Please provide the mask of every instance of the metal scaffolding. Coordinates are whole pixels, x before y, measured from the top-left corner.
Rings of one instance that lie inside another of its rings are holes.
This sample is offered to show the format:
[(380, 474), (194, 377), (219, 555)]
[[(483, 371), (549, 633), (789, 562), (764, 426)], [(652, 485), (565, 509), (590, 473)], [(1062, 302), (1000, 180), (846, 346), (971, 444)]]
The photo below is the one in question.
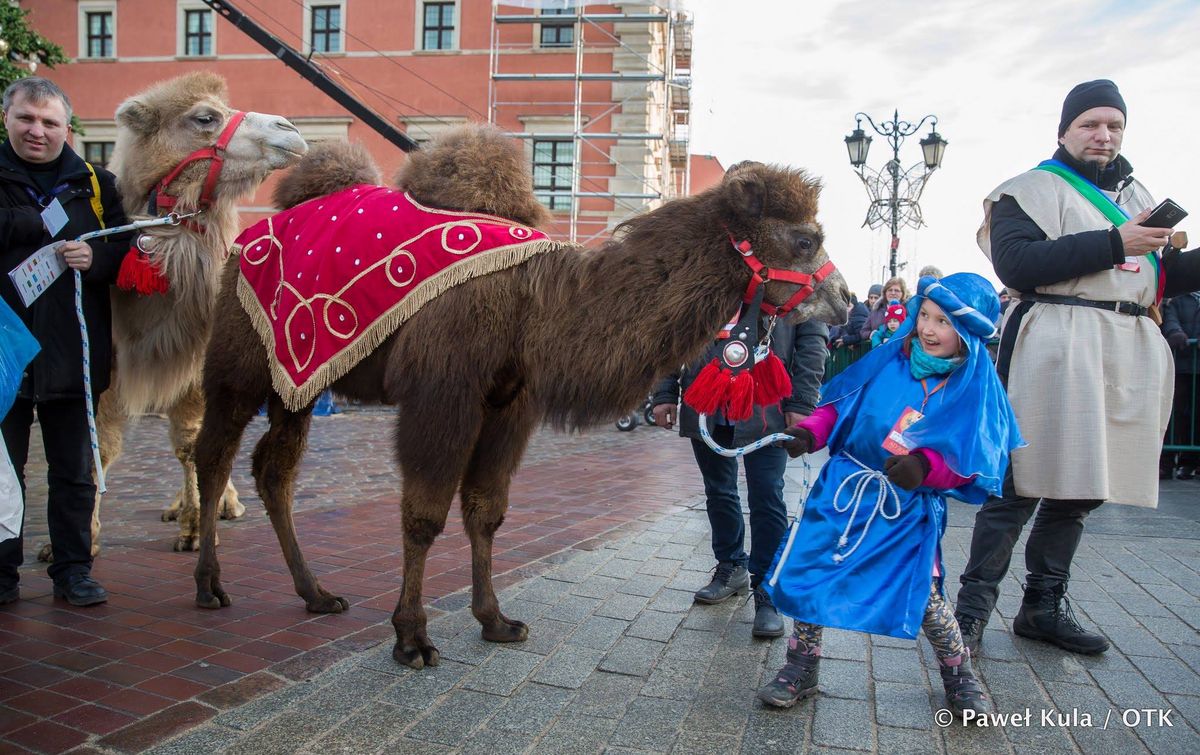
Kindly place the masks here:
[[(686, 194), (690, 184), (688, 169), (688, 131), (690, 120), (692, 21), (676, 0), (617, 5), (643, 7), (647, 12), (589, 12), (589, 7), (611, 9), (614, 5), (572, 0), (493, 0), (490, 53), (489, 120), (504, 127), (516, 108), (570, 121), (570, 131), (559, 128), (552, 131), (510, 130), (514, 138), (571, 142), (570, 189), (536, 190), (540, 198), (570, 197), (569, 240), (580, 241), (581, 199), (610, 199), (613, 205), (599, 231), (581, 240), (586, 242), (626, 217), (651, 209), (666, 198)], [(516, 82), (571, 84), (571, 101), (537, 98)], [(542, 26), (572, 30), (570, 45), (540, 43)], [(643, 124), (635, 129), (616, 127), (594, 130), (601, 122), (625, 114), (631, 121), (644, 111)], [(531, 60), (563, 61), (570, 53), (574, 70), (529, 70)], [(584, 84), (611, 83), (611, 98), (584, 100)], [(533, 30), (522, 42), (503, 41), (502, 27), (525, 25)], [(611, 70), (598, 71), (586, 64), (597, 55), (613, 55)], [(541, 13), (501, 12), (502, 5), (542, 8)], [(622, 37), (645, 37), (639, 48)], [(534, 51), (563, 53), (546, 57), (529, 55)], [(519, 88), (525, 95), (513, 100), (512, 90)], [(563, 111), (549, 115), (543, 111), (561, 106)], [(503, 70), (519, 63), (527, 70)], [(615, 191), (612, 183), (627, 185)]]

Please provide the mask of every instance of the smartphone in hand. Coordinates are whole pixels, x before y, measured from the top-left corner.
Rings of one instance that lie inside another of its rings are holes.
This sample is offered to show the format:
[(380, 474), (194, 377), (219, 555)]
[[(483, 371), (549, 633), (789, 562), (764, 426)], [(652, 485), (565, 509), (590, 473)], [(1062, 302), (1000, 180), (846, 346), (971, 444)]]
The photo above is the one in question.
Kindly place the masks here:
[(1152, 212), (1147, 218), (1140, 223), (1143, 227), (1160, 228), (1173, 228), (1189, 214), (1172, 200), (1168, 198), (1163, 200)]

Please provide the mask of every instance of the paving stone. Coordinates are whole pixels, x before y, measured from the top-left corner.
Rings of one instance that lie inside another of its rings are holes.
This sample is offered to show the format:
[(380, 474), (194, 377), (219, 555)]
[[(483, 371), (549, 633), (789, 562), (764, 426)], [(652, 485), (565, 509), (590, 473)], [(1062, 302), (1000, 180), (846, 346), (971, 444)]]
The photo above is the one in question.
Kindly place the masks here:
[(660, 591), (667, 582), (666, 578), (656, 576), (639, 574), (622, 583), (617, 589), (617, 592), (638, 595), (648, 597), (653, 597)]
[(602, 602), (598, 599), (573, 595), (569, 595), (552, 605), (542, 617), (567, 623), (576, 624), (583, 622)]
[(876, 682), (875, 687), (875, 720), (882, 725), (929, 730), (933, 724), (929, 690), (924, 685), (900, 684), (888, 682)]
[(597, 753), (607, 745), (618, 723), (616, 719), (607, 719), (572, 713), (559, 718), (541, 739), (536, 743), (532, 752), (541, 755), (569, 755)]
[(414, 709), (425, 709), (437, 700), (439, 696), (445, 694), (456, 685), (465, 675), (473, 670), (473, 666), (443, 659), (438, 666), (424, 668), (399, 680), (379, 698), (382, 702), (391, 703)]
[(1146, 616), (1139, 619), (1140, 623), (1160, 642), (1170, 645), (1195, 645), (1200, 646), (1200, 633), (1184, 622), (1173, 616), (1168, 617)]
[[(696, 604), (694, 598), (694, 593), (685, 591), (664, 589), (656, 595), (649, 606), (652, 610), (669, 613), (685, 613), (693, 609)], [(731, 597), (730, 601), (737, 600)]]
[(548, 655), (558, 648), (575, 629), (574, 625), (564, 622), (547, 619), (538, 619), (529, 624), (529, 636), (527, 640), (519, 645), (520, 649), (526, 652), (542, 655)]
[[(1010, 713), (1049, 706), (1049, 702), (1042, 690), (1041, 684), (1032, 669), (1024, 664), (995, 662), (988, 665), (987, 674), (983, 679), (987, 690), (991, 695), (994, 707), (997, 711)], [(938, 674), (935, 689), (942, 689), (942, 683)]]
[(716, 687), (701, 685), (692, 703), (683, 727), (684, 731), (701, 731), (741, 738), (745, 731), (751, 710), (761, 709), (761, 703), (754, 699), (754, 691), (748, 688), (728, 687)]
[[(1115, 725), (1109, 716), (1113, 711), (1113, 706), (1100, 689), (1092, 684), (1072, 684), (1049, 681), (1045, 686), (1051, 697), (1053, 710), (1066, 715), (1074, 713), (1082, 723), (1084, 714), (1089, 715), (1092, 726), (1072, 727), (1069, 734), (1084, 753), (1141, 752), (1142, 748), (1134, 733), (1120, 724)], [(1034, 716), (1040, 716), (1040, 710), (1034, 710)], [(1107, 719), (1108, 727), (1104, 725)]]
[(628, 621), (598, 616), (590, 616), (566, 641), (567, 646), (579, 646), (603, 650), (608, 650), (620, 639), (629, 625)]
[(1143, 717), (1141, 725), (1135, 728), (1136, 734), (1151, 752), (1157, 755), (1194, 755), (1200, 751), (1200, 735), (1190, 728), (1185, 726), (1176, 725), (1169, 727), (1164, 726), (1157, 722), (1148, 725)]
[(395, 738), (420, 714), (415, 709), (384, 703), (375, 703), (357, 712), (315, 742), (311, 750), (322, 753), (344, 753), (348, 755), (374, 751)]
[(628, 579), (637, 573), (640, 563), (636, 561), (617, 558), (613, 558), (601, 566), (596, 570), (595, 574), (603, 576), (613, 577), (621, 579)]
[(671, 751), (673, 755), (726, 755), (738, 751), (741, 737), (730, 734), (718, 734), (710, 732), (695, 731), (685, 726), (676, 740), (675, 745)]
[(907, 728), (894, 728), (889, 726), (881, 725), (877, 729), (878, 751), (890, 755), (927, 755), (938, 750), (937, 735), (928, 729), (918, 730)]
[(641, 694), (646, 696), (687, 701), (695, 697), (708, 667), (707, 661), (695, 661), (664, 658), (658, 662), (643, 687)]
[(622, 717), (627, 706), (640, 692), (643, 686), (643, 679), (596, 670), (580, 686), (571, 708), (573, 712), (596, 717), (618, 719)]
[(819, 698), (815, 700), (812, 739), (814, 745), (823, 745), (848, 749), (872, 751), (875, 747), (872, 727), (862, 725), (871, 720), (871, 705), (863, 701), (828, 698)]
[(654, 556), (661, 544), (629, 542), (618, 551), (615, 557), (636, 562), (640, 564)]
[(534, 681), (549, 685), (571, 689), (579, 688), (593, 673), (607, 651), (603, 650), (569, 645), (562, 645), (535, 670), (530, 679)]
[(1166, 695), (1171, 706), (1175, 711), (1174, 718), (1181, 718), (1185, 721), (1190, 724), (1192, 728), (1200, 730), (1200, 697), (1181, 695)]
[(456, 747), (466, 742), (475, 728), (491, 716), (502, 705), (502, 699), (492, 695), (467, 690), (452, 690), (442, 698), (406, 733), (407, 737)]
[(661, 545), (656, 554), (658, 558), (675, 560), (682, 563), (688, 560), (693, 554), (695, 550), (694, 544), (690, 543), (679, 543), (669, 542)]
[(479, 632), (464, 632), (449, 641), (437, 645), (441, 659), (477, 666), (485, 662), (497, 649), (497, 643), (485, 641)]
[(736, 610), (736, 606), (727, 601), (725, 604), (707, 605), (698, 604), (686, 614), (682, 626), (688, 629), (719, 633), (723, 633), (727, 628)]
[(381, 751), (387, 755), (438, 755), (455, 752), (456, 750), (446, 746), (425, 741), (404, 737), (390, 743)]
[(144, 751), (146, 755), (194, 755), (198, 753), (207, 753), (222, 752), (236, 743), (240, 735), (238, 731), (220, 725), (208, 724), (194, 729), (168, 742), (153, 747)]
[(860, 633), (826, 628), (823, 633), (822, 640), (822, 657), (859, 661), (867, 661), (867, 648), (866, 635)]
[(625, 634), (630, 637), (666, 642), (670, 640), (683, 619), (682, 614), (663, 613), (651, 610), (646, 610), (641, 613), (629, 626)]
[(1087, 682), (1087, 671), (1075, 654), (1068, 653), (1047, 643), (1026, 641), (1022, 640), (1020, 644), (1020, 650), (1030, 666), (1036, 670), (1037, 676), (1044, 681)]
[(462, 755), (519, 755), (527, 751), (534, 744), (536, 737), (531, 734), (508, 731), (499, 731), (489, 728), (478, 730), (459, 751)]
[(512, 694), (518, 685), (522, 684), (533, 669), (544, 660), (543, 656), (507, 648), (501, 648), (484, 663), (463, 679), (461, 688), (507, 696)]
[(664, 652), (663, 658), (703, 661), (707, 662), (717, 650), (721, 639), (717, 633), (684, 628), (679, 628)]
[(594, 575), (582, 582), (575, 585), (570, 594), (586, 597), (601, 599), (607, 598), (620, 587), (625, 585), (624, 581), (616, 578)]
[(624, 637), (609, 651), (599, 665), (600, 670), (616, 673), (643, 677), (649, 674), (665, 647), (664, 643), (628, 637)]
[(574, 585), (567, 582), (552, 580), (543, 576), (532, 580), (525, 585), (518, 598), (525, 601), (549, 604), (556, 604), (572, 592)]
[(1132, 673), (1096, 670), (1092, 672), (1092, 676), (1117, 709), (1140, 708), (1167, 708), (1166, 701), (1140, 673)]
[(650, 559), (637, 569), (639, 574), (662, 577), (669, 580), (678, 572), (682, 564), (681, 560), (668, 559), (655, 556), (655, 557)]
[(242, 706), (218, 715), (213, 721), (218, 724), (245, 731), (253, 728), (306, 698), (316, 691), (317, 687), (310, 683), (301, 683), (253, 701)]
[(632, 622), (646, 606), (649, 601), (649, 597), (621, 593), (617, 593), (606, 600), (596, 609), (595, 614), (600, 616), (619, 619)]
[(565, 689), (539, 684), (525, 684), (503, 705), (487, 725), (487, 731), (525, 734), (536, 737), (544, 731), (574, 697), (574, 693)]
[(1200, 695), (1200, 677), (1184, 664), (1174, 659), (1156, 658), (1132, 656), (1130, 660), (1145, 676), (1158, 691), (1165, 693), (1192, 695)]
[[(829, 697), (865, 700), (869, 699), (869, 676), (867, 663), (823, 657), (820, 665), (819, 676), (821, 691)], [(782, 664), (780, 664), (769, 671), (771, 678)]]
[(612, 745), (659, 752), (669, 751), (673, 746), (680, 727), (688, 709), (687, 703), (683, 702), (638, 696), (629, 704), (610, 741)]
[(872, 663), (872, 676), (877, 681), (888, 681), (902, 683), (909, 683), (921, 673), (919, 657), (911, 648), (906, 649), (874, 646), (871, 651)]
[(1102, 631), (1120, 652), (1128, 656), (1138, 655), (1145, 656), (1153, 656), (1165, 658), (1171, 657), (1170, 651), (1144, 628), (1134, 625), (1102, 627)]

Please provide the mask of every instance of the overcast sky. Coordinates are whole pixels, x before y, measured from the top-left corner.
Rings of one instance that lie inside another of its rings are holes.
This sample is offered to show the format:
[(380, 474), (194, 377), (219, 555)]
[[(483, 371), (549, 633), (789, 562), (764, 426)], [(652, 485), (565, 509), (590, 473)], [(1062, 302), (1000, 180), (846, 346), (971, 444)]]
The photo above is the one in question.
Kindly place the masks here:
[[(915, 122), (930, 112), (939, 118), (938, 130), (949, 142), (943, 165), (929, 180), (921, 204), (927, 226), (900, 232), (902, 258), (911, 261), (902, 274), (912, 282), (920, 266), (933, 263), (947, 273), (969, 269), (998, 281), (973, 239), (982, 217), (981, 200), (995, 185), (1052, 155), (1062, 101), (1069, 88), (1082, 81), (1108, 77), (1118, 84), (1130, 111), (1123, 152), (1156, 199), (1171, 197), (1193, 214), (1179, 229), (1191, 231), (1191, 246), (1200, 245), (1200, 153), (1194, 139), (1200, 124), (1200, 59), (1193, 47), (1200, 34), (1200, 1), (1196, 0), (780, 0), (688, 0), (695, 21), (692, 151), (716, 155), (725, 166), (746, 158), (804, 167), (824, 181), (820, 216), (830, 253), (860, 298), (870, 283), (883, 280), (890, 230), (861, 228), (868, 205), (867, 193), (850, 167), (843, 139), (854, 128), (854, 113), (864, 111), (880, 122), (898, 108), (901, 119)], [(925, 127), (901, 146), (901, 160), (905, 168), (922, 159), (918, 141), (929, 132)], [(891, 155), (890, 145), (875, 135), (867, 165), (879, 170)]]

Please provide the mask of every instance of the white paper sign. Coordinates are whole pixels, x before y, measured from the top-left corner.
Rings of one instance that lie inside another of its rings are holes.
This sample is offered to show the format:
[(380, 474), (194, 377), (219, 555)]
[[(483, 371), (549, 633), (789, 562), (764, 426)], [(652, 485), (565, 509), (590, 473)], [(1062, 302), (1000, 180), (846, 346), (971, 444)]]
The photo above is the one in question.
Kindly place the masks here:
[(41, 248), (8, 273), (19, 293), (25, 306), (29, 307), (67, 268), (62, 256), (56, 252), (61, 242), (56, 242)]
[(58, 198), (55, 198), (41, 213), (44, 224), (51, 237), (56, 236), (68, 222), (68, 216)]
[(3, 444), (0, 444), (0, 541), (16, 537), (20, 534), (23, 517), (23, 499), (19, 483), (6, 448)]

